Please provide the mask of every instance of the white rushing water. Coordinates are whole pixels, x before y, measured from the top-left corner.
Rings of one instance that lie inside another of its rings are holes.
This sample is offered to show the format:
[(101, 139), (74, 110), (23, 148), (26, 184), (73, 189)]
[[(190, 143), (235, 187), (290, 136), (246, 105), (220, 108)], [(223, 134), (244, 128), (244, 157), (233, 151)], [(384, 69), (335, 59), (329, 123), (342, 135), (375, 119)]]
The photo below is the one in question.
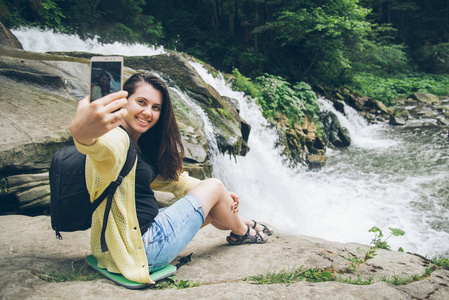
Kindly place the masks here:
[[(369, 125), (354, 109), (345, 106), (346, 116), (335, 110), (329, 100), (320, 99), (321, 107), (336, 114), (341, 124), (349, 130), (352, 141), (351, 148), (341, 151), (327, 150), (327, 162), (324, 168), (318, 171), (293, 170), (285, 165), (279, 151), (275, 146), (277, 138), (276, 132), (270, 128), (255, 103), (229, 87), (222, 77), (213, 78), (199, 63), (191, 63), (207, 83), (215, 87), (220, 94), (239, 100), (241, 116), (252, 126), (249, 141), (250, 152), (245, 156), (230, 159), (228, 155), (216, 155), (213, 162), (214, 174), (225, 182), (229, 189), (238, 193), (241, 197), (242, 212), (254, 218), (266, 221), (277, 228), (290, 232), (320, 237), (330, 240), (344, 242), (352, 241), (369, 244), (374, 237), (374, 233), (367, 232), (371, 227), (378, 226), (388, 238), (390, 234), (389, 227), (402, 229), (407, 233), (402, 237), (390, 237), (387, 242), (394, 249), (401, 247), (408, 251), (430, 256), (447, 255), (449, 251), (449, 169), (448, 141), (444, 134), (435, 135), (435, 140), (431, 143), (421, 141), (429, 156), (437, 155), (443, 164), (441, 173), (430, 174), (435, 162), (420, 158), (423, 151), (416, 151), (416, 139), (411, 138), (413, 143), (402, 140), (391, 126)], [(407, 168), (407, 161), (414, 161), (424, 166), (419, 174), (414, 174), (412, 168)], [(429, 147), (433, 143), (442, 143), (442, 150)], [(441, 190), (440, 195), (432, 196), (434, 189)], [(423, 209), (419, 206), (432, 207)]]
[[(244, 157), (231, 157), (219, 154), (216, 146), (211, 146), (214, 175), (223, 180), (229, 189), (241, 196), (241, 213), (248, 217), (266, 222), (282, 231), (319, 237), (334, 241), (370, 244), (375, 234), (367, 232), (373, 226), (379, 226), (388, 237), (390, 227), (403, 229), (406, 233), (404, 237), (391, 237), (387, 242), (394, 250), (399, 248), (431, 257), (449, 254), (449, 148), (447, 138), (433, 128), (421, 128), (405, 127), (401, 129), (380, 125), (368, 125), (353, 109), (346, 107), (347, 116), (336, 111), (326, 99), (319, 99), (323, 109), (334, 111), (343, 126), (349, 130), (353, 144), (347, 149), (340, 151), (328, 149), (326, 165), (320, 170), (314, 171), (288, 168), (275, 145), (278, 138), (275, 131), (269, 128), (257, 105), (239, 92), (235, 92), (227, 85), (222, 77), (213, 78), (199, 63), (192, 64), (205, 81), (215, 88), (221, 94), (238, 100), (241, 116), (252, 126), (249, 141), (250, 152)], [(50, 51), (86, 51), (105, 54), (140, 55), (152, 55), (164, 52), (163, 48), (157, 49), (141, 45), (130, 46), (118, 43), (103, 46), (95, 40), (82, 41), (78, 37), (62, 35), (30, 29), (14, 30), (26, 50), (41, 52)], [(214, 142), (211, 126), (204, 113), (200, 114), (205, 122), (209, 141)]]
[(110, 44), (103, 44), (99, 42), (97, 37), (90, 39), (82, 40), (79, 36), (53, 32), (48, 30), (42, 30), (35, 28), (22, 28), (12, 31), (22, 44), (23, 49), (38, 52), (61, 51), (75, 51), (86, 52), (109, 55), (122, 55), (127, 56), (150, 55), (165, 53), (164, 47), (157, 47), (140, 44), (133, 44), (129, 45), (117, 42)]

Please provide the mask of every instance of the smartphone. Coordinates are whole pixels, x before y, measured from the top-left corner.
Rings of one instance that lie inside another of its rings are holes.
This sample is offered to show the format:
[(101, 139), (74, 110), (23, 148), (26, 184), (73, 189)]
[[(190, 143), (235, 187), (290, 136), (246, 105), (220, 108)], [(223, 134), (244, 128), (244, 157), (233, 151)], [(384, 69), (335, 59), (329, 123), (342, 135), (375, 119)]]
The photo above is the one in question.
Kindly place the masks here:
[(89, 90), (90, 102), (114, 92), (120, 91), (122, 89), (123, 81), (123, 57), (117, 56), (91, 56), (90, 81), (90, 88)]

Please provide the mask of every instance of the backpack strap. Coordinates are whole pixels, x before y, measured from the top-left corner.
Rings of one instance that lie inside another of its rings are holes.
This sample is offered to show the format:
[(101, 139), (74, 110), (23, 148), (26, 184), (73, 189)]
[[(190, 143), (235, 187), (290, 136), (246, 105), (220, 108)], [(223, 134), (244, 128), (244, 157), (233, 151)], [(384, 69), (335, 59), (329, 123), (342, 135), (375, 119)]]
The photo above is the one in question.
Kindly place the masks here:
[(130, 141), (130, 145), (127, 154), (127, 158), (123, 167), (117, 179), (111, 183), (99, 197), (92, 203), (92, 209), (93, 211), (100, 205), (103, 200), (107, 197), (105, 212), (103, 218), (103, 222), (101, 234), (101, 246), (102, 252), (108, 251), (105, 239), (105, 233), (110, 212), (112, 204), (113, 197), (118, 187), (126, 176), (127, 176), (133, 167), (135, 163), (137, 155), (137, 151), (133, 141), (129, 135)]

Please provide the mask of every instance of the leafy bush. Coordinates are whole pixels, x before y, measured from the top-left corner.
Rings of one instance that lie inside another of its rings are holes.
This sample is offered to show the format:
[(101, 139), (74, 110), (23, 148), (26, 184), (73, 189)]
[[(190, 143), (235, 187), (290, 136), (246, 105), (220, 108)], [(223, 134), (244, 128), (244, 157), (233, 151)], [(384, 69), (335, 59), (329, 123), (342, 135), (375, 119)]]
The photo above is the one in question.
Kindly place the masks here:
[(319, 108), (316, 96), (309, 85), (303, 82), (296, 83), (292, 88), (291, 84), (281, 77), (268, 74), (256, 78), (256, 83), (259, 88), (262, 97), (258, 99), (258, 103), (262, 108), (264, 115), (269, 118), (275, 119), (278, 111), (285, 114), (291, 123), (301, 124), (306, 113), (307, 114), (314, 119), (319, 111)]
[(444, 96), (449, 94), (449, 76), (445, 75), (434, 75), (423, 73), (415, 73), (395, 75), (389, 75), (385, 74), (360, 72), (355, 75), (350, 88), (359, 92), (364, 95), (373, 97), (374, 99), (379, 100), (388, 106), (393, 105), (395, 99), (403, 98), (415, 92), (426, 92), (434, 94), (438, 96)]
[(244, 76), (240, 73), (238, 69), (234, 68), (236, 69), (233, 69), (232, 73), (235, 79), (233, 83), (233, 88), (236, 90), (244, 92), (245, 94), (250, 96), (254, 98), (261, 98), (262, 96), (258, 89), (258, 87), (249, 79)]

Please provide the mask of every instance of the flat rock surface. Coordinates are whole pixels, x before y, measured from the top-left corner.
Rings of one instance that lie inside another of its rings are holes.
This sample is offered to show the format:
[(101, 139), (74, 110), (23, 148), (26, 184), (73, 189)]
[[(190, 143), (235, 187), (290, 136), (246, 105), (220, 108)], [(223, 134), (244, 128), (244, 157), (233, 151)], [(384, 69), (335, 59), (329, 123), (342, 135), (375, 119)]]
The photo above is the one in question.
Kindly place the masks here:
[[(449, 299), (449, 271), (442, 268), (434, 268), (430, 275), (419, 280), (405, 285), (392, 285), (391, 278), (407, 278), (414, 275), (423, 275), (426, 269), (433, 266), (430, 261), (418, 255), (377, 249), (374, 257), (365, 261), (350, 271), (351, 257), (364, 259), (371, 246), (352, 243), (339, 243), (311, 237), (284, 233), (277, 230), (267, 243), (262, 245), (229, 246), (225, 240), (228, 233), (209, 226), (201, 230), (181, 254), (183, 256), (193, 253), (191, 262), (181, 267), (176, 274), (179, 279), (200, 285), (184, 289), (171, 288), (163, 290), (148, 289), (132, 291), (119, 286), (106, 279), (98, 279), (91, 281), (75, 281), (59, 283), (50, 283), (39, 278), (36, 274), (47, 274), (60, 270), (82, 265), (86, 256), (90, 254), (89, 231), (70, 233), (63, 233), (64, 240), (57, 240), (48, 216), (29, 217), (18, 215), (0, 216), (0, 294), (2, 299), (141, 299), (145, 298), (170, 299), (365, 299)], [(264, 275), (285, 270), (294, 270), (302, 267), (302, 270), (318, 268), (332, 272), (342, 280), (315, 283), (304, 281), (300, 281), (289, 284), (271, 284), (259, 285), (244, 279), (249, 276)], [(373, 279), (373, 283), (366, 285), (342, 283), (343, 279), (358, 280), (356, 279)], [(381, 281), (388, 278), (390, 283)]]

